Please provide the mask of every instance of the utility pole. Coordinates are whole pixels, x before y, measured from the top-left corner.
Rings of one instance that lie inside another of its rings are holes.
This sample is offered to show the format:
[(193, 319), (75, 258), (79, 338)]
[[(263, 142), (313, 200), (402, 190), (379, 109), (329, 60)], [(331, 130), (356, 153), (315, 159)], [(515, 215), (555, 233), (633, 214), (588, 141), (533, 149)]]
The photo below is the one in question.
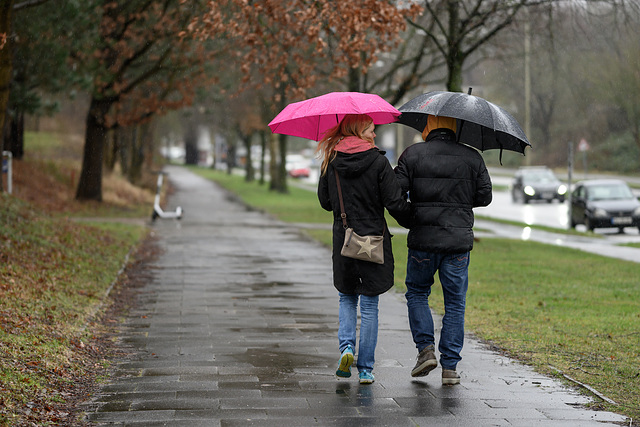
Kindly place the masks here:
[[(525, 126), (524, 130), (527, 138), (531, 139), (531, 114), (530, 110), (531, 90), (530, 59), (530, 26), (528, 9), (526, 11), (526, 15), (524, 26), (524, 78), (525, 118), (524, 122)], [(527, 166), (531, 166), (532, 160), (531, 155), (525, 158), (525, 162)]]
[(571, 228), (572, 218), (572, 184), (573, 162), (573, 143), (569, 141), (568, 146), (568, 181), (567, 185), (568, 189), (568, 210), (569, 228)]

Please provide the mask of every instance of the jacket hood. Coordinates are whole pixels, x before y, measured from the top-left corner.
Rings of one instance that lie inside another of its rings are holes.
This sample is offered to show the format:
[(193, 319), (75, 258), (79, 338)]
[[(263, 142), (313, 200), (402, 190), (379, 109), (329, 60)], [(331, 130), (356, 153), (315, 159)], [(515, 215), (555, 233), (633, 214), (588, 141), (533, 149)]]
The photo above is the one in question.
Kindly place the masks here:
[(440, 116), (428, 115), (427, 124), (422, 133), (422, 137), (425, 141), (430, 132), (437, 129), (448, 129), (454, 132), (458, 131), (457, 130), (457, 122), (455, 118)]
[(456, 134), (452, 130), (443, 128), (437, 128), (439, 129), (432, 130), (426, 137), (424, 142), (428, 142), (435, 139), (442, 139), (450, 141), (456, 141)]
[(359, 176), (369, 169), (379, 156), (385, 153), (374, 147), (364, 151), (357, 152), (352, 154), (348, 154), (344, 152), (338, 151), (336, 156), (332, 163), (335, 168), (341, 176), (352, 178)]

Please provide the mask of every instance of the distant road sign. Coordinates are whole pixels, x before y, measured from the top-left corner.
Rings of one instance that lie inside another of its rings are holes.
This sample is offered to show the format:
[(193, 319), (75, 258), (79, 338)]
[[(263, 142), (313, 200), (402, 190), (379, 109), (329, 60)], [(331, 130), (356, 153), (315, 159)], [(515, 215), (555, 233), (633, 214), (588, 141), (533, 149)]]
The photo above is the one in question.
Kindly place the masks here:
[(588, 151), (590, 148), (590, 146), (586, 140), (585, 138), (581, 139), (578, 145), (578, 151), (583, 152)]

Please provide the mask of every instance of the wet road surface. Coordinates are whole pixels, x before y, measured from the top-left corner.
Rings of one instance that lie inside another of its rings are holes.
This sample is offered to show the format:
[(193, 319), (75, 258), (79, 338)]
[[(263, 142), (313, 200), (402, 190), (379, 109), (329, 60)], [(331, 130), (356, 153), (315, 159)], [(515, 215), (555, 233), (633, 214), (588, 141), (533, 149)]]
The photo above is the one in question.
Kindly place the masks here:
[(592, 399), (493, 351), (468, 336), (458, 368), (462, 383), (457, 386), (441, 386), (440, 369), (419, 380), (409, 377), (417, 354), (410, 335), (403, 295), (385, 293), (380, 300), (380, 328), (374, 373), (376, 380), (372, 385), (359, 385), (356, 378), (337, 380), (334, 374), (339, 354), (337, 346), (338, 295), (332, 285), (330, 250), (303, 236), (295, 225), (285, 224), (244, 207), (215, 185), (180, 167), (168, 167), (169, 176), (177, 190), (168, 207), (181, 206), (185, 211), (183, 220), (159, 220), (152, 226), (165, 253), (150, 266), (154, 276), (141, 290), (139, 304), (129, 314), (121, 328), (120, 340), (134, 355), (118, 363), (116, 371), (92, 401), (85, 403), (86, 419), (98, 425), (141, 426), (435, 426), (600, 426), (625, 420), (614, 413), (590, 411), (582, 406)]

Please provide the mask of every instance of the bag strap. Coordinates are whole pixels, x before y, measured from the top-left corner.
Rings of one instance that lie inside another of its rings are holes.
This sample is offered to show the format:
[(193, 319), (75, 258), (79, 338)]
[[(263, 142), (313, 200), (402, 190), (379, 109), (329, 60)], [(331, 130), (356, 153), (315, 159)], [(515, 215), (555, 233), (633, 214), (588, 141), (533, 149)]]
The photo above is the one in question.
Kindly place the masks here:
[[(348, 227), (347, 223), (346, 216), (342, 194), (340, 181), (338, 173), (336, 169), (334, 167), (334, 172), (335, 174), (339, 200), (341, 212), (341, 216), (343, 224), (343, 228), (346, 230)], [(383, 218), (385, 225), (384, 227), (383, 225), (383, 231), (382, 235), (384, 236), (385, 235), (386, 227), (386, 220)]]
[(348, 228), (344, 206), (344, 205), (339, 177), (337, 170), (334, 167), (334, 170), (337, 186), (339, 200), (341, 212), (341, 216), (343, 224), (343, 228), (346, 229)]

